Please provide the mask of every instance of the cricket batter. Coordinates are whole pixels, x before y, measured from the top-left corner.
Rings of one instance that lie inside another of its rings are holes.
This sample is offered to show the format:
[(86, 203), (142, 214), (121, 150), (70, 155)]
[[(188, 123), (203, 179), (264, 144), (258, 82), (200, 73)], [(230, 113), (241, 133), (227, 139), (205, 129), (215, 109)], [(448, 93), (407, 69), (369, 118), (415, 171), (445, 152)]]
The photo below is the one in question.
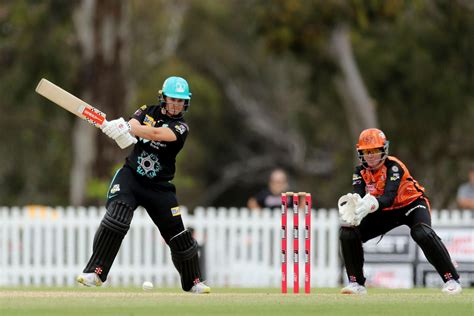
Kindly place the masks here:
[(144, 207), (170, 248), (173, 262), (180, 275), (182, 290), (198, 294), (210, 292), (210, 288), (200, 280), (201, 274), (198, 262), (198, 246), (196, 241), (184, 226), (181, 216), (174, 185), (170, 182), (174, 177), (176, 156), (184, 145), (189, 129), (183, 118), (190, 104), (191, 94), (187, 81), (180, 77), (169, 77), (164, 82), (159, 94), (159, 105), (143, 106), (136, 111), (128, 122), (121, 118), (111, 121), (102, 129), (104, 133), (115, 140), (127, 132), (139, 139), (137, 143), (121, 168), (117, 171), (110, 184), (106, 205), (107, 210), (93, 239), (93, 252), (82, 274), (77, 277), (77, 281), (86, 286), (99, 286), (105, 282), (123, 239), (127, 233), (135, 210), (140, 205)]
[(355, 168), (352, 181), (353, 192), (341, 197), (338, 202), (339, 210), (343, 224), (340, 230), (340, 238), (341, 248), (349, 281), (348, 285), (340, 291), (344, 294), (366, 294), (365, 279), (363, 272), (364, 257), (362, 244), (375, 237), (383, 235), (392, 229), (401, 225), (407, 225), (410, 229), (411, 237), (420, 247), (428, 260), (435, 268), (445, 283), (441, 291), (448, 294), (456, 294), (461, 292), (462, 288), (459, 282), (459, 276), (451, 260), (449, 253), (439, 237), (431, 227), (430, 203), (424, 193), (424, 188), (412, 177), (404, 164), (396, 158), (388, 155), (389, 142), (382, 131), (378, 129), (372, 128), (365, 130), (361, 133), (356, 147), (361, 164)]

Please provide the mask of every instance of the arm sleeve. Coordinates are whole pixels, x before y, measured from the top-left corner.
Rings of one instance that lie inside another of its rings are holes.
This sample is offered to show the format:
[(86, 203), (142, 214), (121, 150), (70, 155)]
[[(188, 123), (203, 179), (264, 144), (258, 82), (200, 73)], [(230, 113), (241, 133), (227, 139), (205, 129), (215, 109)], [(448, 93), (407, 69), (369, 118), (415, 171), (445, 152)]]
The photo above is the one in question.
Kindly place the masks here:
[(385, 184), (384, 194), (378, 197), (377, 199), (379, 203), (379, 209), (383, 209), (392, 206), (395, 199), (397, 195), (401, 180), (404, 174), (403, 168), (396, 162), (390, 161), (391, 162), (387, 167), (387, 176)]
[(365, 186), (366, 188), (366, 186), (361, 174), (361, 169), (360, 167), (356, 167), (355, 171), (354, 171), (352, 179), (353, 193), (357, 193), (358, 194), (362, 197), (366, 194)]
[(177, 139), (176, 141), (179, 143), (184, 143), (189, 132), (189, 128), (187, 124), (185, 122), (181, 121), (175, 121), (171, 123), (170, 123), (168, 127), (168, 128), (172, 130), (175, 135), (176, 135)]
[(137, 120), (141, 123), (143, 123), (144, 118), (146, 114), (147, 106), (148, 105), (143, 105), (133, 113), (133, 115), (129, 118), (132, 119), (132, 118)]

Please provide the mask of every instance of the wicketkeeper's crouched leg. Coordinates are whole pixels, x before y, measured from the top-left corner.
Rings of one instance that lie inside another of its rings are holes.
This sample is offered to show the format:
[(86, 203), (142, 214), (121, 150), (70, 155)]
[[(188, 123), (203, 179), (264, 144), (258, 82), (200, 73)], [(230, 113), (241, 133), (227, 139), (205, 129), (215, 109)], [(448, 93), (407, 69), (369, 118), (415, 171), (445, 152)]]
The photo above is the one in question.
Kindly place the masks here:
[(171, 250), (172, 260), (181, 277), (181, 283), (183, 291), (190, 291), (193, 286), (201, 281), (201, 274), (198, 257), (198, 245), (196, 241), (192, 236), (190, 231), (184, 229), (184, 231), (176, 235), (170, 239), (169, 244)]
[(348, 278), (350, 282), (356, 282), (361, 285), (364, 285), (366, 280), (363, 274), (363, 270), (364, 256), (362, 243), (359, 231), (354, 227), (341, 227), (340, 232), (340, 239), (341, 249), (347, 273)]
[(423, 223), (418, 223), (411, 228), (411, 236), (420, 247), (428, 260), (435, 268), (445, 283), (451, 279), (458, 280), (459, 276), (456, 269), (453, 264), (450, 256), (446, 248), (441, 239), (430, 226)]
[(95, 235), (93, 243), (93, 253), (83, 272), (86, 273), (91, 273), (95, 272), (104, 283), (107, 278), (107, 276), (118, 252), (124, 237), (128, 232), (133, 215), (134, 210), (130, 206), (123, 202), (119, 201), (114, 201), (109, 205), (100, 225)]

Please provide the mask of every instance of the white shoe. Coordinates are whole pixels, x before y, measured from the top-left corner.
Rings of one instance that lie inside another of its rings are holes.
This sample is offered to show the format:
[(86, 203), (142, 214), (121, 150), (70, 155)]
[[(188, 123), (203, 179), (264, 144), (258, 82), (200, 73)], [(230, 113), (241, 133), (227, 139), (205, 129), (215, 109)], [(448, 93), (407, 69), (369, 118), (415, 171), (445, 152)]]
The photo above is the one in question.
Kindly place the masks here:
[(77, 282), (82, 284), (82, 285), (90, 287), (98, 287), (102, 285), (102, 282), (99, 277), (96, 273), (82, 273), (84, 274), (80, 274), (77, 278)]
[(211, 288), (202, 282), (198, 282), (200, 283), (196, 283), (189, 291), (190, 293), (199, 294), (208, 294), (211, 292)]
[(363, 295), (367, 294), (367, 291), (365, 287), (361, 285), (356, 282), (350, 282), (347, 286), (342, 289), (341, 290), (341, 294), (350, 294)]
[(442, 288), (442, 292), (448, 294), (452, 295), (453, 294), (458, 294), (462, 292), (462, 288), (459, 282), (453, 279), (451, 279), (444, 284)]

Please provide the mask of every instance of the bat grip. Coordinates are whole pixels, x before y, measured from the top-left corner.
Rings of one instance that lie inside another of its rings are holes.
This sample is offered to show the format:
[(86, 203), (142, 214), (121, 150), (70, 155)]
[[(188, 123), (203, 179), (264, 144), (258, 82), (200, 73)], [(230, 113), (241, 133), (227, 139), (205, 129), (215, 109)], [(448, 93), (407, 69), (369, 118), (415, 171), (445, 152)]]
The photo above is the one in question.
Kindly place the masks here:
[(100, 126), (98, 126), (101, 130), (107, 126), (108, 124), (108, 122), (105, 118), (104, 120)]

